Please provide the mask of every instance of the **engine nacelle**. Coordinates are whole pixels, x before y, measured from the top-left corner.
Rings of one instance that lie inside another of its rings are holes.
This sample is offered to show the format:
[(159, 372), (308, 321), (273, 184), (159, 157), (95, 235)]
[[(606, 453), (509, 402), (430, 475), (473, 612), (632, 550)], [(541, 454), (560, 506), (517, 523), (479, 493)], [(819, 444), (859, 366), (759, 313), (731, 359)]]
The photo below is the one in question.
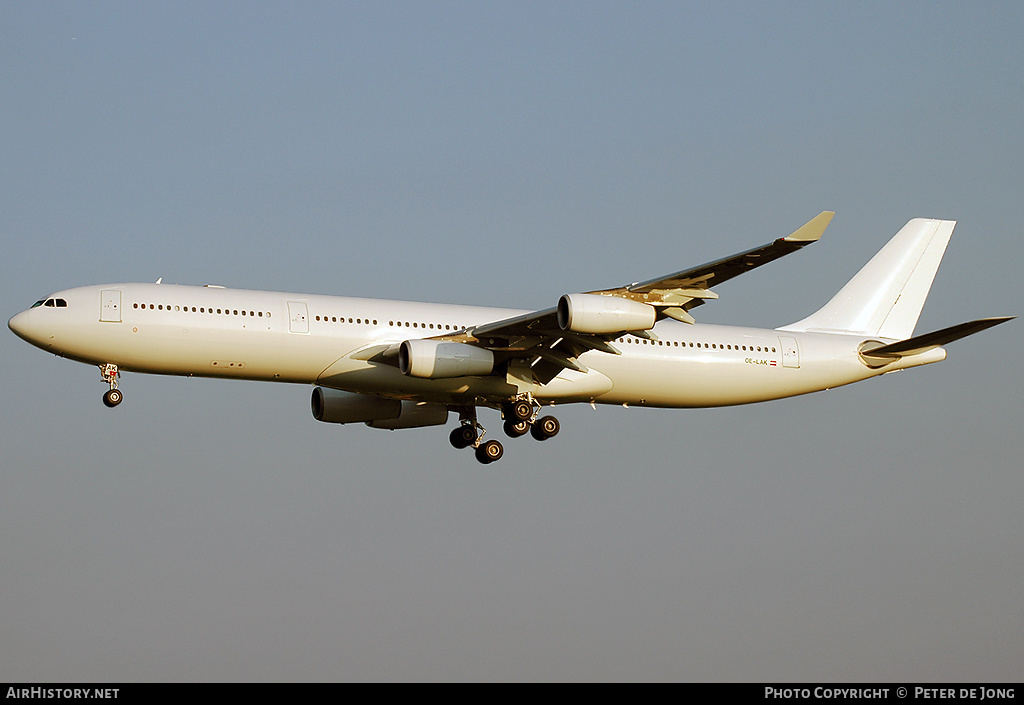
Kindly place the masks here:
[(657, 312), (655, 308), (644, 303), (618, 297), (592, 294), (565, 294), (559, 300), (557, 306), (557, 321), (561, 329), (580, 333), (605, 334), (638, 330), (648, 330), (654, 327)]
[(351, 423), (364, 423), (372, 428), (391, 429), (413, 428), (443, 424), (447, 422), (448, 408), (442, 404), (390, 399), (367, 395), (317, 387), (313, 390), (311, 402), (313, 416), (319, 421), (342, 424)]
[(392, 430), (398, 429), (413, 428), (447, 424), (449, 409), (443, 404), (401, 400), (401, 412), (398, 418), (372, 421), (366, 422), (367, 427)]
[(400, 418), (402, 409), (401, 400), (392, 399), (331, 389), (317, 387), (312, 391), (311, 405), (314, 418), (321, 422), (342, 424), (349, 423), (370, 422)]
[(490, 374), (494, 367), (494, 356), (492, 351), (463, 343), (424, 339), (405, 340), (399, 348), (399, 366), (402, 373), (409, 376), (432, 379), (482, 375)]

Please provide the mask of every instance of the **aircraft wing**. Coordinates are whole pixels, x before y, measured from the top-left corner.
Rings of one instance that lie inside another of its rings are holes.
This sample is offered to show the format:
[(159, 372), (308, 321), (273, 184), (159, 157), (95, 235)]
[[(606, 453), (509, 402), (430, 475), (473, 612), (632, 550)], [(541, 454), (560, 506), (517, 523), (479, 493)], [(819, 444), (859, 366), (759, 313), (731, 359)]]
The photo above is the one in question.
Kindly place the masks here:
[(729, 280), (762, 265), (775, 260), (819, 240), (836, 212), (822, 211), (808, 221), (791, 235), (753, 249), (673, 274), (615, 289), (606, 289), (589, 293), (608, 294), (620, 296), (627, 293), (649, 294), (663, 292), (667, 294), (694, 291), (697, 299), (718, 298), (711, 294), (710, 287)]
[[(577, 360), (578, 356), (592, 349), (612, 354), (621, 353), (607, 341), (621, 335), (624, 331), (613, 334), (585, 334), (562, 330), (557, 321), (557, 308), (551, 308), (470, 328), (453, 335), (436, 336), (437, 339), (465, 343), (488, 349), (495, 353), (496, 359), (503, 361), (522, 359), (526, 361), (536, 379), (542, 384), (546, 384), (565, 368), (585, 373), (588, 369)], [(644, 331), (635, 331), (636, 336), (654, 337)]]
[(791, 253), (819, 239), (833, 217), (834, 212), (824, 211), (790, 235), (767, 244), (723, 259), (661, 277), (620, 287), (586, 292), (583, 296), (600, 296), (631, 301), (633, 306), (646, 304), (656, 310), (649, 326), (632, 326), (588, 332), (562, 328), (558, 308), (550, 308), (473, 327), (459, 333), (435, 337), (442, 340), (465, 343), (491, 349), (500, 360), (525, 359), (542, 385), (566, 368), (586, 373), (586, 368), (577, 361), (578, 356), (591, 349), (618, 355), (620, 352), (608, 342), (625, 334), (657, 339), (649, 330), (655, 321), (666, 317), (688, 323), (695, 322), (689, 310), (717, 297), (710, 287)]

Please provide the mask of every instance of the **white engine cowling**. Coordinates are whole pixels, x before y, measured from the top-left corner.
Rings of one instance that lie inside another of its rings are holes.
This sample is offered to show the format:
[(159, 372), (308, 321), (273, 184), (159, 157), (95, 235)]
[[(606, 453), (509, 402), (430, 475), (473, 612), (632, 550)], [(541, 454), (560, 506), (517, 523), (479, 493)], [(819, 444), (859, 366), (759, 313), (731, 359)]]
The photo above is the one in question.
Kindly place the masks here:
[(434, 403), (418, 403), (413, 401), (389, 399), (368, 395), (316, 387), (313, 391), (311, 402), (313, 415), (318, 421), (341, 424), (352, 423), (364, 423), (372, 428), (393, 429), (412, 428), (445, 424), (448, 417), (448, 410), (445, 405)]
[(565, 294), (559, 300), (557, 306), (557, 320), (561, 329), (580, 333), (605, 334), (638, 330), (648, 330), (654, 327), (656, 319), (656, 309), (648, 304), (618, 297), (592, 294)]
[(402, 373), (409, 376), (432, 379), (491, 374), (494, 366), (494, 356), (492, 351), (462, 343), (425, 339), (404, 340), (399, 349), (399, 366)]

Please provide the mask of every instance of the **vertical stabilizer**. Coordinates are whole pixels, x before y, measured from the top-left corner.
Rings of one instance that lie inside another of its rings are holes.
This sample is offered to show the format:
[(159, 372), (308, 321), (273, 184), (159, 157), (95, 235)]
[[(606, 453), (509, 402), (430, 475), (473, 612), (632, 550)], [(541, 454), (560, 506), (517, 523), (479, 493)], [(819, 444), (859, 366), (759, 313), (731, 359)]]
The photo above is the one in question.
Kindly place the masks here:
[(912, 335), (942, 257), (956, 222), (921, 218), (912, 220), (905, 226), (822, 308), (807, 318), (784, 327), (780, 330), (848, 333), (902, 340)]

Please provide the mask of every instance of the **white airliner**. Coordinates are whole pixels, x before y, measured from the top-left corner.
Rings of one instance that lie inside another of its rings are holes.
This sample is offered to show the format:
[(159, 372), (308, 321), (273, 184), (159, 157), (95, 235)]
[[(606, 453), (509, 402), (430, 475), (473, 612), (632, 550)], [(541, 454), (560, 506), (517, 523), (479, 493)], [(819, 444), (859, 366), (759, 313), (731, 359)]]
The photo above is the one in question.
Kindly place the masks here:
[(455, 448), (473, 447), (480, 463), (494, 462), (505, 452), (498, 440), (485, 440), (475, 411), (480, 405), (501, 410), (506, 435), (549, 439), (560, 431), (557, 419), (539, 414), (544, 405), (573, 402), (679, 408), (724, 406), (772, 400), (826, 389), (945, 359), (943, 345), (1013, 318), (986, 318), (911, 337), (955, 222), (929, 219), (912, 219), (827, 305), (801, 321), (774, 329), (697, 324), (689, 311), (718, 295), (709, 288), (819, 240), (834, 214), (824, 211), (787, 237), (716, 262), (627, 286), (561, 296), (555, 307), (533, 312), (478, 307), (173, 285), (132, 283), (82, 287), (56, 292), (10, 319), (9, 327), (24, 340), (55, 355), (100, 366), (107, 407), (120, 404), (119, 371), (313, 384), (312, 411), (316, 420), (341, 424), (361, 422), (374, 428), (393, 429), (441, 425), (456, 411), (461, 421), (449, 437)]

